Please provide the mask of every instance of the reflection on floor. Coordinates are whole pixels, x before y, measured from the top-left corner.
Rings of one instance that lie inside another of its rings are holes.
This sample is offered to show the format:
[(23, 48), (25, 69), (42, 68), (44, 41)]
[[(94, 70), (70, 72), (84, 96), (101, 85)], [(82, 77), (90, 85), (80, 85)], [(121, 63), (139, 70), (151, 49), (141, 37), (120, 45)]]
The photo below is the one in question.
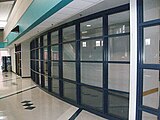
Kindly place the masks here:
[(103, 118), (102, 118), (88, 112), (83, 110), (75, 120), (107, 120)]
[[(0, 120), (51, 120), (68, 120), (78, 109), (78, 108), (60, 100), (50, 95), (43, 91), (32, 82), (30, 78), (23, 78), (23, 79), (13, 73), (0, 73)], [(75, 119), (78, 120), (104, 120), (104, 118), (99, 117), (83, 110)]]

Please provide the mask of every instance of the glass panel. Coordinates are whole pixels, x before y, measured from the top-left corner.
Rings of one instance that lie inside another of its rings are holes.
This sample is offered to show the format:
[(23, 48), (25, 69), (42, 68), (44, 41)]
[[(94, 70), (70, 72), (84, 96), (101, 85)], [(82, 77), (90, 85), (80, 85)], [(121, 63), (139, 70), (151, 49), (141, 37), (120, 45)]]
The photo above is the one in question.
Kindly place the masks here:
[(38, 49), (38, 54), (39, 54), (38, 58), (40, 61), (41, 57), (41, 49)]
[(44, 76), (45, 86), (45, 88), (49, 89), (48, 88), (48, 76)]
[(40, 74), (41, 72), (41, 61), (39, 59), (39, 70), (38, 70)]
[(143, 73), (144, 71), (143, 76), (143, 105), (157, 109), (158, 109), (159, 105), (159, 87), (160, 89), (159, 84), (159, 70), (144, 70)]
[(43, 38), (43, 46), (47, 46), (47, 36), (46, 34)]
[(113, 34), (117, 34), (126, 33), (130, 31), (130, 15), (129, 11), (127, 11), (123, 12), (114, 14), (108, 16), (108, 21), (109, 27), (108, 25), (109, 29), (108, 33), (109, 35)]
[(52, 62), (51, 65), (51, 76), (54, 77), (58, 78), (59, 76), (59, 66), (58, 62)]
[(143, 62), (147, 64), (159, 64), (159, 60), (160, 42), (159, 43), (160, 37), (160, 26), (152, 26), (154, 27), (150, 27), (144, 28), (144, 43), (143, 41), (144, 50), (143, 54), (144, 54), (143, 58)]
[(38, 40), (38, 47), (41, 47), (41, 41), (39, 37)]
[(147, 21), (156, 19), (160, 19), (160, 0), (143, 0), (144, 6), (143, 5), (144, 17), (144, 21)]
[(84, 61), (86, 60), (97, 61), (102, 61), (102, 56), (103, 52), (102, 54), (103, 45), (103, 41), (100, 39), (97, 39), (95, 40), (82, 41), (81, 44), (81, 60), (85, 60)]
[(84, 22), (80, 24), (81, 34), (81, 39), (84, 39), (92, 37), (101, 36), (102, 36), (102, 32), (103, 34), (102, 29), (102, 18), (98, 18), (98, 19), (91, 20), (86, 22)]
[(51, 46), (51, 60), (59, 60), (59, 46), (57, 45), (55, 46)]
[(159, 120), (157, 116), (146, 112), (142, 112), (142, 120)]
[(43, 54), (44, 60), (46, 60), (47, 62), (48, 58), (48, 49), (49, 48), (45, 47), (43, 49)]
[(47, 61), (43, 61), (44, 69), (44, 74), (48, 74), (48, 62)]
[(35, 50), (32, 50), (32, 59), (35, 59)]
[(103, 110), (103, 105), (102, 100), (103, 102), (103, 96), (102, 92), (95, 90), (82, 86), (81, 89), (81, 103), (88, 106), (93, 107), (95, 109), (99, 110)]
[(71, 42), (73, 43), (63, 44), (63, 60), (75, 60), (76, 49), (75, 42)]
[(55, 78), (52, 78), (52, 92), (54, 92), (58, 94), (59, 94), (59, 80)]
[(35, 73), (35, 81), (38, 85), (39, 83), (39, 74)]
[(112, 115), (120, 117), (127, 120), (128, 119), (129, 111), (129, 94), (127, 93), (122, 92), (118, 91), (109, 91), (109, 93), (108, 100), (109, 98), (108, 105), (108, 113)]
[(75, 26), (71, 26), (71, 27), (64, 28), (63, 31), (63, 42), (71, 41), (76, 39), (75, 36)]
[(36, 49), (36, 59), (39, 59), (39, 49)]
[(52, 91), (58, 94), (59, 94), (59, 67), (58, 62), (52, 62), (51, 65), (51, 69), (52, 83)]
[(41, 85), (41, 74), (39, 74), (39, 85)]
[(108, 59), (111, 61), (129, 61), (130, 57), (130, 43), (129, 36), (121, 36), (117, 37), (113, 37), (109, 38), (109, 42), (108, 47), (109, 50), (107, 51), (109, 52)]
[(39, 47), (38, 40), (37, 38), (35, 41), (35, 47), (38, 48)]
[(72, 100), (76, 101), (76, 85), (71, 83), (65, 82), (64, 83), (64, 97), (68, 98)]
[(64, 78), (76, 81), (76, 71), (75, 68), (76, 70), (75, 66), (75, 62), (63, 62), (63, 78)]
[(54, 31), (56, 32), (52, 32), (51, 35), (51, 44), (55, 44), (58, 43), (58, 39), (59, 41), (58, 36), (58, 31)]
[(129, 79), (130, 75), (130, 68), (129, 64), (109, 64), (108, 67), (108, 88), (111, 89), (119, 91), (128, 92), (129, 92), (129, 83), (130, 77)]
[(39, 72), (39, 61), (35, 61), (36, 65), (35, 67), (36, 67), (35, 71)]
[(102, 73), (103, 75), (102, 68), (102, 63), (81, 63), (81, 82), (86, 84), (95, 86), (100, 87), (102, 87), (103, 84), (102, 79)]

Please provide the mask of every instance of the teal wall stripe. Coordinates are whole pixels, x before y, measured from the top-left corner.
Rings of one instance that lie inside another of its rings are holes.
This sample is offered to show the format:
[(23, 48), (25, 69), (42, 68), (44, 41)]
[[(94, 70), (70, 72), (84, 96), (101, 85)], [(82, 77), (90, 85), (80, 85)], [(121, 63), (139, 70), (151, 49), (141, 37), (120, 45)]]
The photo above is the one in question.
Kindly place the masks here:
[(7, 46), (7, 42), (0, 42), (0, 48), (5, 48)]
[(19, 25), (20, 29), (20, 33), (12, 33), (14, 32), (9, 33), (9, 34), (6, 39), (8, 40), (8, 45), (10, 45), (11, 44), (24, 35), (39, 24), (52, 15), (62, 8), (74, 0), (34, 0), (18, 22), (17, 25)]

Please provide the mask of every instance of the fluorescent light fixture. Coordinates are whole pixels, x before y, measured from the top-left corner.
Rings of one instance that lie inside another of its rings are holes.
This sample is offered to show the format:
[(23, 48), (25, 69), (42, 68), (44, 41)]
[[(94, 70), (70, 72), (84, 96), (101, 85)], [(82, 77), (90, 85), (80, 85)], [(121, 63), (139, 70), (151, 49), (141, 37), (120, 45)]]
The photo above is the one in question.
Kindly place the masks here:
[(82, 35), (82, 39), (89, 39), (91, 37), (83, 36)]
[(90, 27), (92, 26), (89, 24), (85, 26)]
[(0, 116), (0, 120), (2, 120), (6, 119), (6, 116)]
[(88, 33), (88, 31), (82, 31), (82, 34), (84, 34)]
[(96, 41), (96, 46), (100, 46), (100, 41)]
[(150, 45), (151, 38), (150, 40), (150, 38), (146, 38), (148, 39), (145, 39), (145, 45)]
[(7, 22), (3, 21), (0, 21), (0, 28), (4, 28), (6, 26)]
[(87, 43), (86, 45), (86, 42), (82, 42), (82, 47), (86, 47)]

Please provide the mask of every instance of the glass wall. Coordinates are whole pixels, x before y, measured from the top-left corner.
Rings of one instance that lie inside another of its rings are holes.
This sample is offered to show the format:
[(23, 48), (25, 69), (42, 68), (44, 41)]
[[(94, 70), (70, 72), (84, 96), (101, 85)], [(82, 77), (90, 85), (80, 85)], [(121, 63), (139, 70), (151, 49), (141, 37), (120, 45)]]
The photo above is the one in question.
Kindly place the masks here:
[(50, 44), (51, 42), (50, 48), (50, 52), (51, 50), (50, 55), (50, 60), (51, 58), (50, 63), (51, 66), (50, 69), (51, 73), (50, 71), (51, 83), (51, 92), (52, 92), (59, 95), (60, 92), (59, 91), (60, 87), (58, 86), (60, 85), (59, 82), (59, 31), (53, 31), (55, 32), (51, 32), (51, 39)]
[[(97, 13), (74, 21), (52, 29), (47, 32), (31, 42), (31, 72), (33, 81), (38, 81), (37, 83), (54, 95), (62, 98), (68, 102), (76, 104), (81, 106), (87, 110), (96, 112), (97, 114), (105, 116), (106, 118), (113, 117), (124, 120), (128, 119), (129, 97), (129, 80), (130, 76), (129, 72), (130, 64), (130, 40), (129, 9), (129, 5), (123, 5), (123, 6), (109, 10), (103, 11), (101, 14)], [(117, 13), (113, 12), (115, 11), (120, 11)]]
[(160, 37), (160, 1), (158, 0), (151, 0), (153, 1), (147, 0), (139, 0), (138, 3), (138, 7), (139, 11), (138, 15), (140, 19), (138, 21), (138, 30), (139, 28), (138, 39), (139, 47), (138, 51), (139, 55), (138, 62), (139, 69), (138, 70), (138, 86), (139, 94), (136, 96), (140, 99), (137, 101), (139, 101), (138, 105), (139, 112), (137, 113), (138, 119), (143, 120), (159, 120), (160, 118), (160, 106), (159, 108), (160, 102), (159, 104), (160, 98), (160, 91), (159, 93), (160, 85), (159, 87), (160, 83), (159, 84), (160, 78), (160, 41), (159, 43)]

